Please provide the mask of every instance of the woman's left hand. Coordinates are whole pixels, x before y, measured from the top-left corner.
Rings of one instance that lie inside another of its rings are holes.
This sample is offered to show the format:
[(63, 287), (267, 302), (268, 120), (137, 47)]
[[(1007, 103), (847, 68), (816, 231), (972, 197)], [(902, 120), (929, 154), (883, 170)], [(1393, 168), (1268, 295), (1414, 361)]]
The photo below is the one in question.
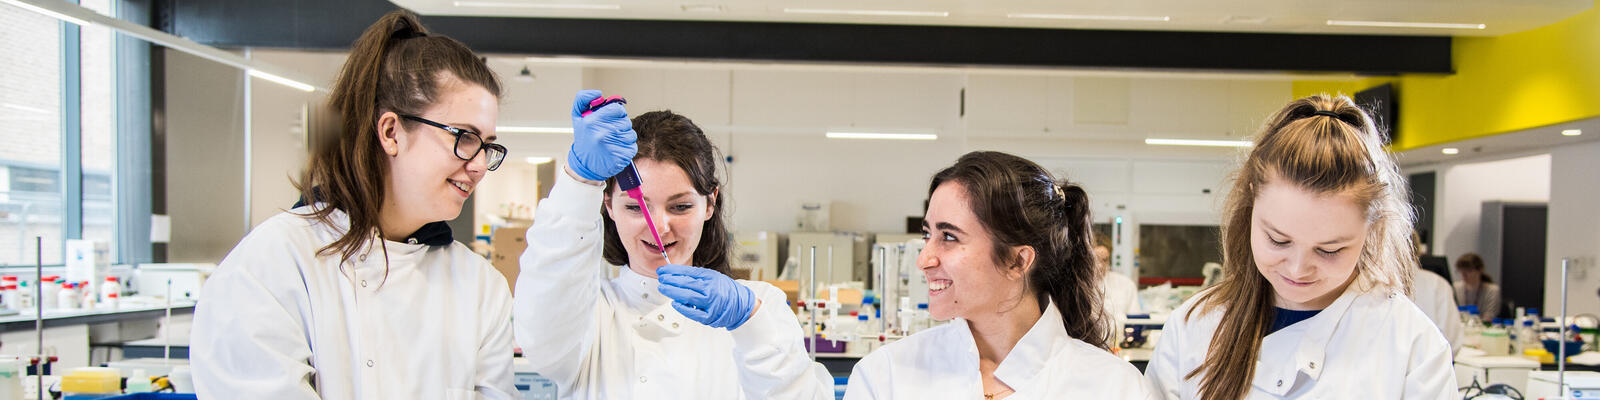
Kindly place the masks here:
[(728, 276), (710, 269), (688, 266), (669, 264), (656, 269), (660, 292), (673, 300), (673, 307), (686, 317), (711, 327), (724, 328), (731, 330), (736, 329), (750, 318), (758, 304), (753, 291)]

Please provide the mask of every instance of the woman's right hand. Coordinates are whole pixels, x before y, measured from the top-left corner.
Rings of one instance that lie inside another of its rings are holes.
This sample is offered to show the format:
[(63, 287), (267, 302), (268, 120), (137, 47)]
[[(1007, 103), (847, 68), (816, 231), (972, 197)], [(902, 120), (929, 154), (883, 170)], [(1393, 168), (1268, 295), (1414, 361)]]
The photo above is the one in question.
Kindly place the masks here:
[(590, 181), (604, 181), (620, 172), (630, 163), (637, 152), (637, 138), (623, 104), (617, 103), (607, 105), (587, 115), (583, 115), (591, 101), (602, 96), (599, 90), (581, 90), (575, 97), (571, 115), (574, 134), (574, 140), (568, 155), (568, 169), (581, 178)]

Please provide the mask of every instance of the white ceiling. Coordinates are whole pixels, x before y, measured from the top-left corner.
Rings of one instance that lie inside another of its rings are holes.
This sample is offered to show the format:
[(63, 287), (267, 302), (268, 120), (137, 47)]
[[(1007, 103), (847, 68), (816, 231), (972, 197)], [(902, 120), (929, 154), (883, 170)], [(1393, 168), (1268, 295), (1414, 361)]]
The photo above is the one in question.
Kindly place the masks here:
[[(1590, 8), (1594, 0), (1231, 0), (1209, 1), (1178, 0), (1084, 0), (1073, 1), (1009, 0), (973, 1), (931, 0), (912, 1), (904, 0), (688, 0), (666, 1), (634, 0), (390, 0), (396, 4), (426, 15), (541, 17), (662, 20), (752, 21), (1095, 29), (1421, 35), (1462, 36), (1498, 36), (1548, 25)], [(1453, 29), (1328, 26), (1327, 20), (1484, 24), (1486, 29)], [(1014, 18), (1011, 14), (1041, 14), (1089, 16), (1155, 17), (1156, 21)], [(801, 10), (908, 11), (934, 13), (922, 16), (813, 14)]]
[[(1546, 152), (1557, 147), (1600, 140), (1600, 117), (1596, 117), (1490, 136), (1456, 141), (1408, 150), (1397, 154), (1397, 162), (1406, 169), (1423, 168), (1432, 165), (1478, 159), (1494, 159), (1520, 155), (1524, 153)], [(1582, 133), (1578, 136), (1563, 136), (1562, 131), (1576, 128)], [(1458, 153), (1453, 155), (1443, 154), (1446, 148), (1456, 149)]]

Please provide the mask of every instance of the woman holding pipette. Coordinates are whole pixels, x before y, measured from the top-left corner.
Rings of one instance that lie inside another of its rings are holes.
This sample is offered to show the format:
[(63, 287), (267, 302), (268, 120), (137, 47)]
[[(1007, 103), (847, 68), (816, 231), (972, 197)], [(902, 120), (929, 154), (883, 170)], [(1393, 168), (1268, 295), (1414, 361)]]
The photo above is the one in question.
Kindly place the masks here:
[(527, 232), (528, 250), (521, 256), (514, 311), (517, 340), (535, 371), (557, 383), (561, 398), (584, 399), (675, 398), (732, 399), (831, 399), (833, 388), (825, 370), (806, 356), (799, 325), (781, 290), (767, 283), (737, 280), (729, 277), (728, 243), (714, 148), (701, 129), (686, 117), (667, 111), (645, 113), (629, 122), (624, 103), (601, 98), (599, 91), (579, 91), (572, 112), (574, 140), (564, 169), (547, 198), (538, 204), (534, 225)]

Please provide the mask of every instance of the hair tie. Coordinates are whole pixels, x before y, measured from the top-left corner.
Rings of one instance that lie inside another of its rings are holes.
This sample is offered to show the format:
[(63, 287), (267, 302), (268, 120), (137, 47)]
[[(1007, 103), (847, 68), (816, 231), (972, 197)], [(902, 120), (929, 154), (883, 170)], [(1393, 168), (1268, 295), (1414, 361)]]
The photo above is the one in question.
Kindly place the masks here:
[(1315, 116), (1326, 116), (1331, 117), (1339, 120), (1342, 116), (1332, 111), (1324, 110), (1318, 110), (1312, 114)]
[(1071, 203), (1066, 199), (1064, 191), (1061, 186), (1052, 184), (1052, 187), (1055, 194), (1067, 208), (1071, 208)]
[(397, 31), (392, 37), (393, 39), (402, 40), (415, 38), (422, 37), (426, 37), (428, 33), (414, 30), (403, 30), (401, 31)]

